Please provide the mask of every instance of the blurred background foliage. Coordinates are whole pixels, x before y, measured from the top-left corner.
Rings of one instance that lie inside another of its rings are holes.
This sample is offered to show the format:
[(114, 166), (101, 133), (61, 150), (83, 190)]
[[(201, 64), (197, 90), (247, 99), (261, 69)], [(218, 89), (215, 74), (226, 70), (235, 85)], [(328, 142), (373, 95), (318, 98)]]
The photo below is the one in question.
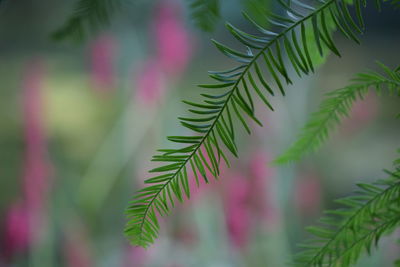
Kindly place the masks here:
[[(382, 177), (381, 168), (390, 168), (398, 147), (399, 122), (393, 116), (399, 112), (398, 99), (369, 95), (366, 101), (357, 103), (350, 117), (322, 150), (297, 164), (277, 168), (268, 163), (288, 147), (311, 112), (315, 110), (325, 92), (346, 85), (353, 74), (374, 66), (376, 58), (391, 67), (398, 65), (399, 23), (398, 14), (386, 5), (380, 14), (372, 8), (367, 10), (366, 32), (359, 47), (337, 37), (344, 58), (331, 57), (315, 74), (294, 82), (286, 97), (275, 97), (276, 113), (266, 112), (260, 114), (266, 126), (255, 130), (251, 138), (241, 132), (239, 139), (240, 160), (232, 159), (232, 168), (223, 172), (220, 182), (202, 186), (196, 190), (192, 200), (176, 208), (171, 216), (164, 220), (160, 240), (148, 250), (129, 246), (122, 233), (125, 221), (123, 212), (133, 192), (141, 187), (147, 171), (152, 165), (149, 160), (154, 150), (166, 143), (165, 135), (181, 134), (185, 131), (174, 118), (186, 112), (179, 99), (195, 99), (198, 94), (195, 84), (204, 82), (206, 70), (229, 68), (232, 63), (217, 52), (208, 40), (212, 37), (225, 43), (235, 43), (223, 26), (226, 20), (245, 29), (249, 27), (242, 18), (240, 10), (251, 12), (263, 23), (262, 14), (254, 3), (261, 3), (267, 8), (275, 8), (271, 2), (262, 0), (242, 1), (221, 1), (214, 31), (206, 33), (198, 29), (189, 9), (190, 1), (128, 1), (112, 18), (110, 26), (94, 32), (79, 42), (74, 38), (56, 42), (49, 36), (63, 25), (74, 9), (72, 1), (31, 0), (9, 1), (0, 4), (0, 54), (1, 58), (0, 125), (0, 266), (284, 266), (298, 249), (295, 244), (307, 237), (304, 227), (316, 221), (323, 209), (335, 207), (331, 199), (347, 195), (353, 190), (355, 181), (372, 181)], [(389, 266), (400, 252), (397, 243), (399, 232), (383, 240), (377, 253), (360, 261), (359, 266)]]

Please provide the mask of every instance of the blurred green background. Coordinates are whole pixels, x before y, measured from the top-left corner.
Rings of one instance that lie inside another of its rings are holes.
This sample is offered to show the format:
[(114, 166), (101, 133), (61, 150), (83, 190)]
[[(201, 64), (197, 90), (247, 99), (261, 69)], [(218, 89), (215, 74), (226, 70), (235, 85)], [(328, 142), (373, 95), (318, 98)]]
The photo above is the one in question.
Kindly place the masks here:
[[(66, 41), (58, 42), (52, 40), (49, 35), (61, 26), (73, 10), (71, 1), (30, 0), (18, 1), (8, 0), (0, 5), (0, 256), (0, 266), (219, 266), (286, 266), (298, 249), (296, 244), (308, 237), (304, 227), (316, 222), (325, 208), (334, 208), (333, 199), (350, 194), (358, 181), (372, 181), (384, 177), (383, 168), (390, 168), (399, 146), (398, 99), (371, 94), (362, 102), (357, 102), (351, 115), (323, 148), (298, 163), (280, 167), (268, 164), (291, 144), (310, 113), (316, 109), (325, 92), (344, 86), (354, 74), (376, 66), (374, 62), (378, 60), (392, 67), (399, 64), (400, 22), (398, 13), (385, 6), (380, 14), (372, 7), (366, 10), (366, 34), (361, 37), (362, 44), (358, 46), (338, 35), (336, 39), (344, 57), (330, 56), (314, 75), (295, 80), (286, 97), (277, 96), (272, 100), (277, 111), (272, 113), (261, 106), (256, 110), (265, 123), (263, 128), (253, 125), (254, 133), (249, 137), (239, 129), (240, 159), (232, 159), (233, 168), (224, 170), (221, 180), (201, 187), (190, 202), (176, 206), (169, 218), (163, 219), (160, 239), (148, 250), (131, 247), (123, 234), (125, 221), (124, 210), (133, 193), (142, 186), (147, 170), (153, 166), (149, 160), (155, 150), (169, 145), (164, 136), (185, 133), (175, 118), (187, 112), (180, 99), (194, 99), (200, 94), (195, 85), (206, 81), (206, 71), (228, 68), (233, 65), (211, 45), (210, 37), (228, 44), (236, 44), (223, 25), (226, 20), (245, 29), (250, 28), (241, 15), (242, 8), (255, 13), (240, 1), (222, 1), (222, 17), (213, 33), (203, 33), (195, 27), (189, 15), (187, 1), (132, 1), (116, 14), (110, 27), (92, 34), (83, 42)], [(397, 244), (400, 234), (395, 232), (391, 237), (383, 239), (376, 253), (361, 260), (359, 266), (390, 266), (400, 251)]]

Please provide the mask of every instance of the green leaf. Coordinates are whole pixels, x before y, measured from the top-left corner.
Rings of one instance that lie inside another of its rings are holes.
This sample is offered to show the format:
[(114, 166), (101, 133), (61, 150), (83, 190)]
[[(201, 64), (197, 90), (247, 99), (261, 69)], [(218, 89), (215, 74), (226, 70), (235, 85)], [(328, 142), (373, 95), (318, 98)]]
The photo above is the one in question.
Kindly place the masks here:
[[(134, 206), (127, 213), (130, 220), (125, 231), (132, 244), (148, 247), (158, 235), (157, 214), (167, 215), (170, 208), (174, 207), (174, 198), (183, 201), (183, 195), (189, 196), (186, 169), (189, 163), (199, 186), (198, 173), (208, 182), (207, 174), (211, 173), (217, 179), (222, 158), (229, 165), (228, 157), (224, 153), (225, 149), (237, 158), (238, 154), (235, 138), (234, 122), (239, 121), (247, 133), (251, 132), (245, 113), (257, 124), (262, 125), (256, 114), (256, 106), (253, 97), (258, 97), (269, 109), (273, 109), (267, 94), (274, 94), (273, 83), (278, 87), (281, 93), (285, 95), (284, 81), (288, 84), (292, 83), (289, 68), (295, 69), (299, 75), (307, 74), (315, 69), (321, 61), (321, 57), (314, 52), (320, 50), (326, 55), (329, 48), (339, 55), (332, 36), (336, 23), (346, 36), (356, 40), (355, 34), (351, 32), (355, 27), (344, 12), (351, 6), (346, 2), (337, 7), (336, 0), (318, 1), (311, 3), (294, 0), (289, 2), (278, 0), (279, 4), (284, 8), (285, 16), (267, 12), (265, 23), (257, 22), (251, 15), (243, 14), (258, 33), (248, 33), (227, 23), (228, 30), (243, 46), (237, 49), (213, 40), (216, 47), (220, 52), (239, 64), (225, 71), (209, 71), (209, 77), (218, 83), (199, 85), (206, 91), (212, 90), (212, 93), (206, 92), (201, 93), (202, 98), (200, 102), (183, 101), (192, 107), (187, 110), (195, 116), (180, 117), (181, 125), (196, 133), (193, 138), (185, 136), (169, 136), (169, 140), (175, 143), (188, 144), (186, 147), (174, 149), (160, 149), (161, 155), (154, 156), (152, 160), (164, 163), (151, 171), (160, 173), (147, 180), (147, 187), (136, 196)], [(340, 110), (335, 116), (346, 114), (346, 110)], [(365, 80), (371, 77), (358, 77)], [(197, 3), (200, 6), (208, 2)], [(267, 24), (273, 25), (273, 31)], [(266, 89), (261, 91), (261, 85)]]
[(343, 117), (347, 117), (350, 112), (352, 105), (358, 98), (362, 99), (368, 93), (369, 89), (374, 87), (377, 91), (385, 88), (389, 91), (394, 89), (400, 94), (400, 81), (394, 80), (396, 73), (382, 64), (381, 67), (387, 75), (386, 77), (379, 74), (371, 73), (360, 73), (351, 85), (334, 91), (326, 95), (327, 99), (322, 102), (318, 111), (312, 114), (310, 119), (305, 125), (297, 139), (291, 147), (275, 160), (275, 163), (282, 164), (298, 160), (309, 152), (316, 149), (327, 139), (334, 129), (340, 122)]
[(358, 258), (365, 252), (370, 254), (373, 246), (376, 246), (382, 236), (390, 233), (400, 225), (400, 217), (399, 213), (400, 209), (398, 199), (400, 195), (400, 179), (396, 178), (400, 173), (400, 169), (398, 169), (387, 178), (379, 181), (374, 184), (358, 184), (362, 190), (338, 202), (345, 203), (347, 207), (331, 211), (325, 211), (331, 216), (320, 219), (324, 224), (320, 226), (309, 227), (306, 229), (315, 236), (314, 239), (308, 240), (306, 244), (300, 245), (305, 249), (296, 255), (294, 265), (297, 266), (337, 266), (346, 267), (351, 266), (356, 263)]

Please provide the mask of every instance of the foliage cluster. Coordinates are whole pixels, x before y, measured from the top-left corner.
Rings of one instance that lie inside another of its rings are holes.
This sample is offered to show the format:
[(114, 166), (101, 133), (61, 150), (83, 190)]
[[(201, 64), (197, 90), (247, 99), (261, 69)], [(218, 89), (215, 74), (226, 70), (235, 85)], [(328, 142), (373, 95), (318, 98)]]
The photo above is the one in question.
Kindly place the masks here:
[[(219, 52), (236, 62), (236, 66), (224, 71), (209, 71), (209, 77), (215, 82), (199, 85), (204, 91), (200, 102), (182, 101), (189, 106), (189, 116), (179, 118), (180, 124), (195, 133), (189, 136), (168, 136), (168, 140), (176, 144), (176, 148), (160, 149), (152, 160), (162, 165), (149, 171), (154, 175), (145, 181), (146, 187), (138, 191), (126, 212), (129, 219), (125, 232), (133, 245), (148, 247), (157, 238), (159, 229), (158, 216), (166, 216), (177, 200), (181, 202), (190, 197), (189, 182), (189, 173), (193, 173), (198, 185), (201, 178), (206, 182), (218, 178), (222, 160), (229, 166), (228, 153), (239, 156), (235, 136), (235, 120), (250, 134), (249, 119), (262, 127), (262, 123), (257, 117), (254, 103), (257, 96), (268, 110), (274, 111), (272, 97), (278, 94), (286, 95), (285, 85), (292, 84), (291, 69), (300, 77), (315, 71), (316, 67), (328, 52), (341, 56), (333, 37), (335, 30), (353, 42), (359, 43), (358, 35), (363, 33), (365, 28), (363, 10), (367, 4), (367, 0), (314, 0), (310, 1), (294, 0), (278, 0), (279, 12), (265, 11), (265, 25), (261, 25), (254, 16), (243, 12), (244, 17), (257, 33), (248, 33), (229, 23), (225, 24), (227, 29), (243, 46), (243, 52), (213, 40)], [(386, 171), (388, 178), (372, 184), (358, 184), (359, 191), (348, 197), (336, 201), (344, 207), (326, 212), (328, 216), (321, 219), (320, 226), (307, 228), (316, 237), (304, 244), (304, 251), (295, 257), (295, 266), (349, 266), (355, 263), (363, 251), (370, 253), (373, 245), (377, 244), (382, 235), (392, 232), (400, 223), (400, 171), (397, 159), (394, 171)], [(372, 88), (379, 94), (386, 90), (390, 95), (400, 95), (400, 67), (391, 69), (380, 62), (381, 72), (367, 72), (358, 74), (348, 86), (331, 92), (303, 129), (298, 139), (284, 154), (277, 158), (275, 162), (280, 164), (298, 160), (308, 152), (317, 148), (326, 140), (332, 131), (349, 112), (355, 100), (364, 97)], [(69, 37), (82, 38), (87, 30), (106, 25), (121, 2), (105, 0), (78, 0), (74, 13), (65, 25), (53, 35), (60, 40)], [(193, 18), (197, 26), (206, 31), (212, 31), (220, 15), (219, 0), (187, 1)], [(389, 3), (395, 8), (400, 6), (399, 0), (393, 0)], [(380, 11), (382, 0), (374, 0), (374, 4)], [(251, 1), (257, 5), (264, 1)]]

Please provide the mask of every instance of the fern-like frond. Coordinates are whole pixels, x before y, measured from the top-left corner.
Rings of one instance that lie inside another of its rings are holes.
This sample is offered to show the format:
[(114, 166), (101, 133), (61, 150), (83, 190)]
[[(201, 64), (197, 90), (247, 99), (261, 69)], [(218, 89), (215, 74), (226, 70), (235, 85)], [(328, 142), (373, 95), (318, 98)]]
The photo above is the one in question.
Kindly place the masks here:
[(380, 65), (384, 72), (384, 76), (376, 72), (359, 73), (356, 78), (352, 80), (352, 84), (346, 87), (334, 91), (327, 94), (327, 98), (321, 104), (318, 111), (312, 114), (310, 119), (302, 130), (300, 135), (291, 147), (274, 161), (279, 164), (298, 160), (307, 153), (318, 148), (328, 137), (336, 126), (340, 123), (342, 118), (348, 116), (353, 104), (358, 98), (362, 99), (373, 87), (379, 94), (383, 89), (387, 89), (391, 95), (396, 92), (400, 93), (400, 73), (390, 69), (381, 63)]
[(216, 24), (220, 18), (220, 5), (219, 0), (189, 0), (189, 7), (192, 18), (197, 27), (207, 32), (212, 32), (214, 29)]
[[(254, 27), (259, 34), (246, 33), (230, 24), (226, 25), (231, 34), (246, 47), (246, 52), (235, 50), (216, 41), (213, 41), (219, 51), (240, 64), (236, 67), (226, 71), (209, 72), (209, 76), (217, 83), (199, 85), (209, 91), (202, 94), (202, 102), (198, 103), (183, 101), (192, 108), (188, 110), (194, 116), (178, 118), (183, 126), (197, 133), (197, 136), (172, 136), (167, 139), (184, 146), (173, 149), (161, 149), (159, 154), (154, 156), (153, 160), (165, 163), (149, 172), (158, 174), (146, 180), (148, 186), (139, 191), (126, 211), (129, 219), (125, 231), (132, 244), (146, 247), (152, 243), (157, 236), (159, 229), (157, 215), (165, 216), (174, 205), (175, 199), (183, 201), (185, 195), (190, 196), (188, 172), (193, 172), (196, 179), (204, 179), (207, 183), (210, 178), (208, 173), (217, 178), (219, 174), (220, 160), (228, 161), (225, 154), (227, 150), (237, 157), (237, 150), (233, 121), (238, 120), (246, 131), (250, 134), (249, 118), (261, 126), (263, 124), (256, 118), (253, 98), (256, 94), (268, 108), (273, 110), (269, 97), (276, 93), (275, 87), (285, 95), (284, 84), (291, 83), (288, 68), (292, 67), (299, 76), (313, 72), (315, 63), (311, 57), (310, 40), (306, 38), (306, 29), (311, 29), (317, 49), (322, 54), (325, 47), (339, 55), (327, 25), (328, 17), (335, 25), (347, 37), (357, 42), (356, 32), (361, 32), (364, 26), (360, 8), (366, 4), (364, 0), (354, 0), (354, 8), (356, 16), (352, 18), (350, 11), (351, 6), (345, 0), (319, 0), (307, 4), (298, 0), (292, 0), (288, 2), (279, 1), (288, 16), (272, 14), (267, 15), (268, 24), (275, 26), (272, 30), (258, 24), (245, 13), (245, 17)], [(283, 59), (286, 55), (289, 63), (285, 64)], [(266, 76), (267, 72), (271, 77), (272, 83)]]
[(52, 34), (52, 37), (56, 40), (73, 39), (71, 40), (79, 41), (83, 39), (90, 33), (98, 30), (103, 27), (108, 25), (115, 11), (119, 8), (121, 4), (121, 0), (78, 0), (75, 4), (73, 13), (61, 27)]
[(390, 233), (400, 225), (400, 168), (393, 172), (388, 172), (389, 178), (377, 182), (373, 184), (358, 184), (359, 190), (352, 196), (336, 200), (345, 207), (335, 210), (325, 211), (329, 215), (320, 220), (321, 226), (307, 228), (316, 237), (301, 245), (305, 250), (295, 256), (295, 265), (311, 267), (334, 266), (346, 267), (356, 263), (361, 254), (365, 252), (370, 254), (373, 246), (377, 244), (382, 235)]

